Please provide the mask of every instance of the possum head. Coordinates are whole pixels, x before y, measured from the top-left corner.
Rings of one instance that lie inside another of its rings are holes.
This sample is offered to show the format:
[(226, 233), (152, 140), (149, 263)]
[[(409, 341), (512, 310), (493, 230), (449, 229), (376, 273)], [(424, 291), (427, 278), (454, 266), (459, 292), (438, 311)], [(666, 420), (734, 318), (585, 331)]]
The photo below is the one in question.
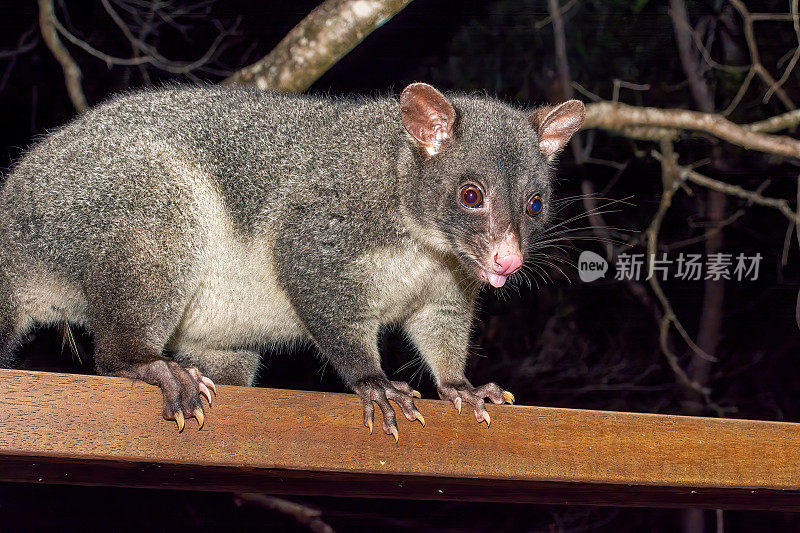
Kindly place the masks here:
[(460, 96), (449, 98), (428, 84), (416, 83), (405, 88), (400, 99), (401, 120), (408, 134), (408, 152), (401, 174), (412, 178), (400, 181), (414, 188), (403, 192), (401, 201), (416, 233), (436, 248), (456, 255), (464, 268), (476, 278), (496, 287), (502, 287), (508, 278), (522, 267), (525, 257), (524, 251), (539, 232), (546, 228), (550, 212), (554, 158), (583, 123), (586, 111), (581, 101), (571, 100), (556, 106), (547, 106), (526, 113), (491, 98)]

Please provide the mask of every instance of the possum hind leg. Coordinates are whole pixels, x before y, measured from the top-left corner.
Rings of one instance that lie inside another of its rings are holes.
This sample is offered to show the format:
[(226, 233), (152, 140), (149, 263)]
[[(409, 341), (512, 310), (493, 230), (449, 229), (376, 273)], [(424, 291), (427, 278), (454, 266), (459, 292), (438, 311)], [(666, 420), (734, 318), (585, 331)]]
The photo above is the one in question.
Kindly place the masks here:
[[(164, 356), (164, 347), (180, 319), (186, 298), (182, 289), (185, 285), (184, 275), (174, 275), (174, 269), (164, 270), (151, 262), (146, 275), (136, 269), (125, 272), (123, 278), (118, 279), (107, 270), (95, 282), (89, 295), (89, 318), (95, 338), (95, 362), (98, 373), (139, 379), (161, 388), (163, 395), (163, 418), (176, 421), (179, 431), (184, 429), (185, 418), (196, 418), (201, 429), (205, 420), (201, 394), (211, 399), (209, 389), (214, 389), (214, 384), (196, 368), (184, 366)], [(118, 261), (109, 261), (109, 265), (124, 264)]]
[(88, 302), (89, 323), (95, 337), (95, 362), (98, 373), (139, 379), (161, 388), (163, 393), (163, 417), (175, 421), (181, 431), (187, 418), (196, 418), (201, 428), (205, 419), (201, 396), (211, 397), (209, 390), (215, 386), (199, 369), (182, 365), (164, 356), (164, 348), (178, 325), (193, 288), (199, 247), (194, 245), (198, 238), (188, 228), (168, 219), (168, 214), (160, 212), (122, 226), (124, 220), (119, 223), (101, 262), (89, 271), (83, 281)]
[(201, 395), (211, 404), (211, 391), (215, 391), (215, 384), (196, 367), (186, 366), (163, 356), (163, 346), (169, 334), (158, 334), (169, 329), (164, 322), (151, 322), (149, 327), (133, 327), (118, 320), (107, 321), (107, 318), (94, 327), (95, 339), (95, 362), (98, 373), (138, 379), (161, 388), (163, 396), (163, 417), (168, 420), (174, 420), (180, 432), (184, 429), (185, 419), (196, 418), (199, 428), (203, 428), (205, 417)]
[(7, 284), (3, 282), (4, 278), (0, 273), (0, 368), (10, 368), (14, 362), (16, 349), (24, 338), (30, 322), (29, 318), (26, 319), (24, 315), (20, 310), (12, 295), (11, 289)]

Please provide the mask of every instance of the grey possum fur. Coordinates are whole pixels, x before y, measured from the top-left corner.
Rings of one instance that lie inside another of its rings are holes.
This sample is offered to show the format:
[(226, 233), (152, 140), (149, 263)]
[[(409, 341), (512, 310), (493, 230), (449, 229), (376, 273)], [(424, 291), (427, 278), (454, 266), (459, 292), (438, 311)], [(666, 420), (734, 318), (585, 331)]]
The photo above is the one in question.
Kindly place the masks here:
[(163, 388), (165, 417), (179, 421), (194, 416), (203, 424), (201, 393), (209, 398), (210, 378), (223, 383), (251, 386), (259, 366), (259, 348), (310, 340), (364, 400), (364, 422), (372, 431), (373, 401), (384, 411), (383, 430), (397, 435), (394, 412), (387, 399), (395, 401), (408, 419), (422, 419), (413, 402), (414, 392), (404, 383), (389, 381), (381, 368), (377, 340), (382, 326), (400, 324), (427, 364), (443, 398), (471, 404), (479, 421), (490, 422), (482, 399), (500, 403), (514, 397), (493, 384), (473, 388), (464, 373), (476, 297), (485, 280), (498, 287), (519, 268), (528, 244), (547, 226), (553, 177), (552, 159), (583, 122), (584, 106), (576, 101), (527, 112), (485, 96), (444, 95), (427, 84), (411, 84), (399, 98), (339, 98), (287, 95), (235, 87), (168, 88), (118, 95), (41, 140), (14, 166), (0, 192), (0, 366), (11, 366), (15, 349), (34, 324), (72, 323), (93, 332), (97, 372), (139, 378)]

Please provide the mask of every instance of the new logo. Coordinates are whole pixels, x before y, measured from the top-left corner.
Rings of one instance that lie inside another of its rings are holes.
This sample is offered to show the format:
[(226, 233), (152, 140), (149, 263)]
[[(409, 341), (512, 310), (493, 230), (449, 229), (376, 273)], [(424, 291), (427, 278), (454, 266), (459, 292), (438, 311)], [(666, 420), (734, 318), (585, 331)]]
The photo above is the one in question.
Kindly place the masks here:
[(591, 251), (585, 250), (581, 252), (578, 261), (578, 270), (581, 281), (586, 282), (591, 282), (604, 277), (608, 269), (608, 263), (603, 257)]

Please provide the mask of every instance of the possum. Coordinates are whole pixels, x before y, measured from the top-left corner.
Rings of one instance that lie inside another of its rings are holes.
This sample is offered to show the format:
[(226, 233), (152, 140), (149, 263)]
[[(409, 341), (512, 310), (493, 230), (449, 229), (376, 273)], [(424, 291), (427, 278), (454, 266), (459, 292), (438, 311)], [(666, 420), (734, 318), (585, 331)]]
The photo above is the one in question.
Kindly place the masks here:
[(256, 377), (262, 348), (309, 341), (327, 359), (347, 386), (362, 398), (364, 424), (372, 433), (375, 403), (381, 409), (383, 431), (398, 438), (394, 401), (407, 419), (425, 421), (413, 402), (418, 393), (404, 382), (390, 381), (381, 366), (378, 342), (382, 327), (400, 326), (429, 368), (440, 396), (461, 411), (462, 403), (470, 404), (478, 422), (491, 423), (484, 401), (513, 403), (514, 395), (493, 383), (475, 387), (464, 375), (476, 302), (482, 286), (500, 287), (519, 272), (536, 237), (549, 226), (555, 157), (585, 120), (585, 106), (576, 100), (526, 111), (483, 95), (444, 94), (426, 83), (412, 83), (398, 97), (340, 98), (282, 94), (240, 87), (173, 87), (122, 94), (84, 113), (31, 148), (11, 170), (0, 192), (0, 366), (12, 366), (16, 349), (35, 325), (69, 324), (88, 329), (94, 337), (96, 372), (142, 380), (163, 390), (163, 416), (183, 430), (186, 419), (194, 417), (201, 428), (206, 417), (201, 397), (211, 401), (214, 382), (250, 386)]

